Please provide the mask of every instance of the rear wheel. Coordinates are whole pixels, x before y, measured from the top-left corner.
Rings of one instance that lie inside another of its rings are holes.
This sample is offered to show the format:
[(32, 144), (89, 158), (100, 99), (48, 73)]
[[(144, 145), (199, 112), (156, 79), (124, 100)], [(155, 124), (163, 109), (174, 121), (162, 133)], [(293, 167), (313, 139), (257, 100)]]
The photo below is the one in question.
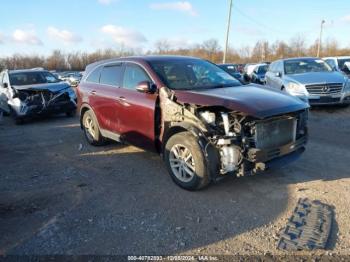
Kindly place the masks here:
[(173, 136), (167, 141), (165, 149), (164, 156), (165, 163), (170, 174), (174, 182), (181, 187), (188, 190), (198, 190), (208, 185), (209, 183), (209, 177), (208, 170), (206, 167), (206, 162), (202, 151), (195, 137), (191, 133), (187, 132), (181, 132)]
[(83, 118), (83, 128), (85, 136), (88, 142), (92, 145), (97, 146), (105, 144), (105, 140), (101, 134), (99, 128), (97, 120), (94, 114), (91, 110), (89, 110), (84, 113)]

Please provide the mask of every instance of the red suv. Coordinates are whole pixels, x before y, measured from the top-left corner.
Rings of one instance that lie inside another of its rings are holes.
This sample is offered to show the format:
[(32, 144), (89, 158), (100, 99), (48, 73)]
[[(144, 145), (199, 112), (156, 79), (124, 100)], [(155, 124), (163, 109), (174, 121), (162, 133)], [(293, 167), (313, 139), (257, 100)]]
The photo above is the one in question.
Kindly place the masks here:
[(81, 126), (89, 143), (93, 145), (101, 145), (108, 139), (124, 142), (159, 153), (163, 158), (173, 180), (180, 186), (189, 190), (199, 189), (228, 174), (239, 176), (253, 174), (273, 166), (283, 164), (297, 158), (304, 150), (307, 139), (307, 125), (308, 105), (299, 99), (269, 88), (252, 84), (243, 86), (234, 78), (214, 64), (197, 58), (176, 56), (145, 56), (105, 60), (89, 65), (78, 88), (78, 98)]

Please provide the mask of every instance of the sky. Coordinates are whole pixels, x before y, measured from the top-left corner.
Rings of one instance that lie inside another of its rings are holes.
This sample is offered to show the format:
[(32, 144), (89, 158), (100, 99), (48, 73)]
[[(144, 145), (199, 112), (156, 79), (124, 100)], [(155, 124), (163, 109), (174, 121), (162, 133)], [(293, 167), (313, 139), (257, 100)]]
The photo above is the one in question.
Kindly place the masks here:
[[(1, 2), (0, 43), (0, 56), (7, 56), (15, 53), (47, 55), (54, 49), (60, 49), (65, 52), (78, 51), (92, 52), (98, 49), (111, 48), (131, 48), (143, 51), (153, 49), (156, 42), (160, 40), (167, 40), (172, 47), (186, 47), (213, 38), (218, 40), (222, 47), (224, 43), (228, 12), (228, 0), (189, 0), (185, 1), (169, 0), (13, 0)], [(248, 0), (233, 0), (231, 27), (229, 42), (231, 47), (238, 48), (247, 45), (254, 45), (257, 40), (282, 40), (287, 41), (296, 36), (304, 37), (307, 43), (311, 44), (318, 38), (322, 19), (326, 20), (323, 39), (336, 39), (342, 47), (350, 46), (350, 0)]]

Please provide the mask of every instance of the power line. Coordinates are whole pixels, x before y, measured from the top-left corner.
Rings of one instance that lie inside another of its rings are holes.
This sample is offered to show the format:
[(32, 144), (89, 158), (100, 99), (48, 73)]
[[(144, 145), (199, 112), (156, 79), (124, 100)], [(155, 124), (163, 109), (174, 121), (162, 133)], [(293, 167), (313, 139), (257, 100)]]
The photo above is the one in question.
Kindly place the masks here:
[(232, 7), (240, 14), (249, 20), (257, 25), (259, 25), (259, 26), (271, 31), (274, 31), (276, 33), (280, 33), (284, 34), (286, 33), (285, 31), (281, 31), (274, 28), (268, 26), (264, 24), (252, 17), (248, 15), (240, 9), (236, 6), (236, 5)]

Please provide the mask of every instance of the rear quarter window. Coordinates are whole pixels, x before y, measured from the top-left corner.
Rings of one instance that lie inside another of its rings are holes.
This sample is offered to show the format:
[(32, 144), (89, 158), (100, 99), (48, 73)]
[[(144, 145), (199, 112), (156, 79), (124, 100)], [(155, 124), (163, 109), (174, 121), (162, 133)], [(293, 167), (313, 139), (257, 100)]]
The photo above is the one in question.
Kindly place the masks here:
[(86, 80), (86, 82), (95, 83), (99, 83), (100, 79), (100, 77), (101, 67), (98, 67), (92, 71), (89, 75)]

